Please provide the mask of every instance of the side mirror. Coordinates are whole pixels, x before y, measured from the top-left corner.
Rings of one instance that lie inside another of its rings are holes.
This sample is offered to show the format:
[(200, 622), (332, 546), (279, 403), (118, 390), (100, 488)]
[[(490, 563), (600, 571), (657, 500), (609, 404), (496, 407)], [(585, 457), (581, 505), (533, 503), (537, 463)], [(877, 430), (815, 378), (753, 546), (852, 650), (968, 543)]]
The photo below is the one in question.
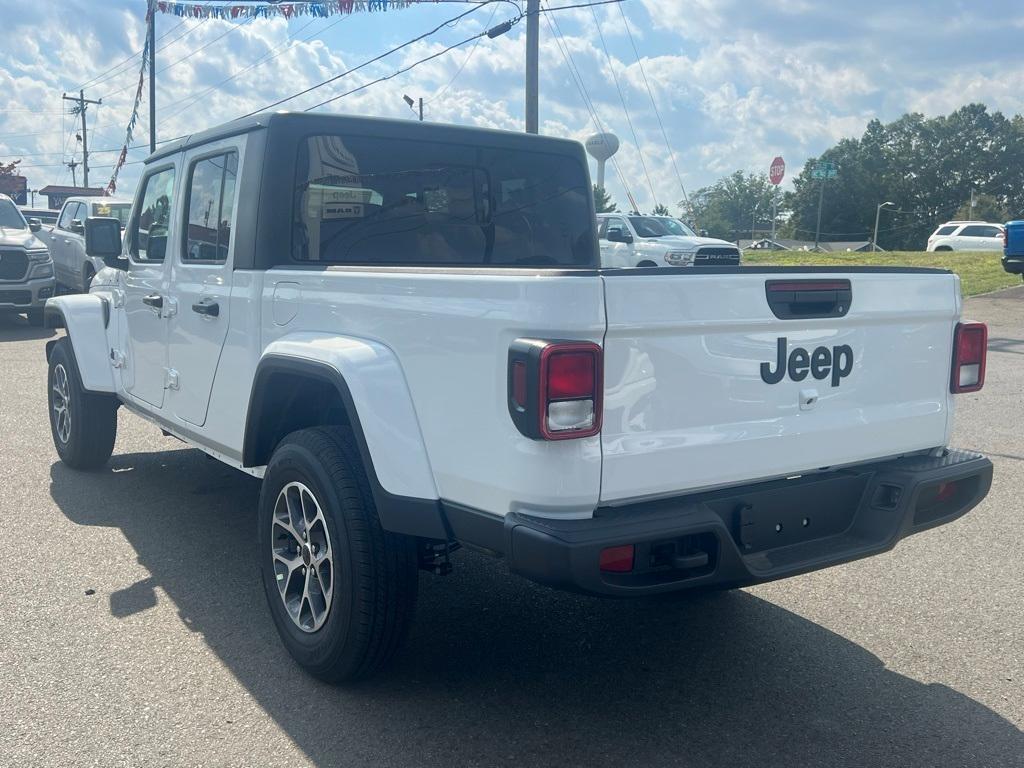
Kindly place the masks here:
[(82, 221), (78, 219), (73, 219), (70, 225), (70, 231), (80, 234), (84, 232), (84, 227)]
[(610, 227), (607, 232), (607, 240), (611, 242), (629, 243), (633, 243), (633, 238), (628, 232), (624, 232), (620, 227)]
[(35, 217), (28, 218), (28, 223), (30, 231), (34, 233), (41, 231), (42, 223), (40, 219)]
[(120, 221), (113, 217), (88, 217), (84, 227), (86, 253), (89, 257), (100, 257), (108, 267), (124, 269), (121, 253), (122, 247)]

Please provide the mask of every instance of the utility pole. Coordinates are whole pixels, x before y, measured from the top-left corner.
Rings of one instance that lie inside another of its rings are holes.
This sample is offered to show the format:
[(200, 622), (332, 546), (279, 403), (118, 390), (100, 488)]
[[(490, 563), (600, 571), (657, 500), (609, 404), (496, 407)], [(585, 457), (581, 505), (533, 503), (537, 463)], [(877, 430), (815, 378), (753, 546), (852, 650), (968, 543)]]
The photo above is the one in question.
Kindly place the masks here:
[(824, 188), (827, 179), (823, 177), (821, 179), (818, 205), (816, 229), (814, 250), (817, 251), (820, 239), (820, 229), (822, 210)]
[(150, 139), (150, 151), (152, 155), (156, 150), (156, 97), (155, 76), (156, 72), (155, 65), (155, 2), (150, 0), (148, 16), (148, 36), (149, 58), (149, 117)]
[(72, 173), (73, 179), (73, 186), (77, 186), (76, 174), (75, 173), (77, 166), (80, 165), (74, 158), (69, 162), (65, 164), (69, 167)]
[(525, 90), (525, 128), (527, 133), (537, 134), (539, 123), (538, 93), (539, 87), (539, 24), (540, 0), (527, 0), (526, 54), (525, 71), (526, 75)]
[(83, 162), (83, 184), (87, 189), (89, 185), (88, 149), (86, 116), (87, 104), (101, 105), (102, 100), (93, 100), (85, 99), (84, 94), (84, 90), (80, 90), (79, 97), (69, 96), (63, 93), (61, 99), (76, 102), (79, 106), (72, 108), (73, 113), (80, 114), (81, 118), (82, 128)]

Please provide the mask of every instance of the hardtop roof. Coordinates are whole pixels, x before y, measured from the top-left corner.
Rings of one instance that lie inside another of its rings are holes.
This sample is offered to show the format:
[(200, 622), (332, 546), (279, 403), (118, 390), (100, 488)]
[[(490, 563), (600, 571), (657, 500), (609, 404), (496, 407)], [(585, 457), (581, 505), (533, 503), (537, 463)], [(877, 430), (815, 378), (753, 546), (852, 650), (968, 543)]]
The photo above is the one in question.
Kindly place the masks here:
[(297, 112), (267, 112), (245, 117), (170, 141), (147, 158), (147, 164), (183, 150), (237, 135), (263, 129), (316, 133), (344, 132), (392, 138), (469, 142), (474, 141), (493, 147), (524, 148), (531, 147), (540, 151), (540, 143), (549, 151), (556, 150), (578, 153), (584, 152), (582, 144), (571, 139), (478, 127), (399, 119), (347, 115)]

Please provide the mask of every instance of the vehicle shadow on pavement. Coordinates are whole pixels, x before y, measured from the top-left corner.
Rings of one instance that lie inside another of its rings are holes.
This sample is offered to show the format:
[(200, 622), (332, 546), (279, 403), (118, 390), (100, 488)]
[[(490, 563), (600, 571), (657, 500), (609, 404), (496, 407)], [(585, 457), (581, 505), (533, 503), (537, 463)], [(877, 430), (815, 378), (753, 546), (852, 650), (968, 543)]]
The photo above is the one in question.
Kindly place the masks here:
[[(105, 472), (82, 475), (56, 462), (51, 468), (51, 495), (71, 522), (120, 528), (151, 577), (109, 595), (111, 613), (120, 618), (153, 606), (158, 585), (175, 604), (184, 623), (198, 633), (279, 726), (318, 765), (467, 765), (824, 766), (1019, 766), (1024, 750), (1024, 733), (987, 707), (941, 684), (924, 684), (890, 671), (870, 652), (811, 621), (743, 591), (694, 597), (683, 601), (610, 601), (555, 592), (507, 574), (501, 562), (471, 553), (458, 552), (452, 577), (421, 576), (421, 596), (414, 631), (393, 667), (378, 679), (344, 690), (320, 684), (300, 672), (280, 645), (267, 611), (255, 561), (255, 509), (259, 482), (190, 450), (114, 456)], [(229, 739), (239, 725), (210, 723)]]
[(0, 314), (0, 343), (7, 341), (23, 341), (48, 339), (56, 335), (56, 330), (30, 325), (25, 317), (18, 315)]

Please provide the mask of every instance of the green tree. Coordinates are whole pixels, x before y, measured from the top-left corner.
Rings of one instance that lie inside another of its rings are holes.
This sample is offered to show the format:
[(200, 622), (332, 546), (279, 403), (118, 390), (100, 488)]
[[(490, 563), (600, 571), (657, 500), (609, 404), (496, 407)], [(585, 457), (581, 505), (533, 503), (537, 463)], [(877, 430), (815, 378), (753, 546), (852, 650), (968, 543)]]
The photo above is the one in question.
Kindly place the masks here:
[[(975, 217), (1012, 218), (1024, 212), (1024, 118), (1018, 115), (1010, 119), (979, 104), (969, 104), (946, 116), (927, 118), (920, 114), (906, 114), (887, 125), (873, 119), (860, 138), (843, 139), (816, 158), (809, 159), (794, 180), (793, 191), (786, 196), (782, 206), (792, 211), (789, 227), (798, 239), (814, 239), (822, 181), (811, 177), (818, 160), (833, 162), (839, 171), (836, 177), (824, 183), (821, 217), (821, 240), (870, 240), (878, 204), (892, 202), (895, 207), (881, 212), (878, 244), (887, 249), (920, 250), (938, 223), (960, 216), (973, 188), (976, 193)], [(977, 207), (984, 198), (985, 209)]]
[(651, 213), (651, 215), (658, 216), (670, 216), (671, 212), (667, 206), (659, 203), (654, 208)]
[(975, 194), (974, 199), (974, 205), (972, 209), (970, 201), (965, 202), (957, 211), (954, 218), (961, 220), (981, 220), (993, 222), (1006, 222), (1009, 218), (1006, 206), (993, 195), (983, 194)]
[(20, 159), (7, 163), (0, 161), (0, 176), (10, 176), (17, 175), (18, 171), (17, 166), (22, 162)]
[(709, 187), (702, 188), (693, 193), (690, 198), (695, 224), (701, 229), (706, 230), (710, 236), (735, 241), (750, 234), (752, 221), (762, 229), (772, 210), (772, 196), (774, 189), (766, 174), (745, 174), (738, 170)]
[(593, 186), (593, 192), (595, 209), (597, 213), (608, 213), (617, 212), (617, 205), (612, 201), (610, 196), (605, 189), (595, 184)]

